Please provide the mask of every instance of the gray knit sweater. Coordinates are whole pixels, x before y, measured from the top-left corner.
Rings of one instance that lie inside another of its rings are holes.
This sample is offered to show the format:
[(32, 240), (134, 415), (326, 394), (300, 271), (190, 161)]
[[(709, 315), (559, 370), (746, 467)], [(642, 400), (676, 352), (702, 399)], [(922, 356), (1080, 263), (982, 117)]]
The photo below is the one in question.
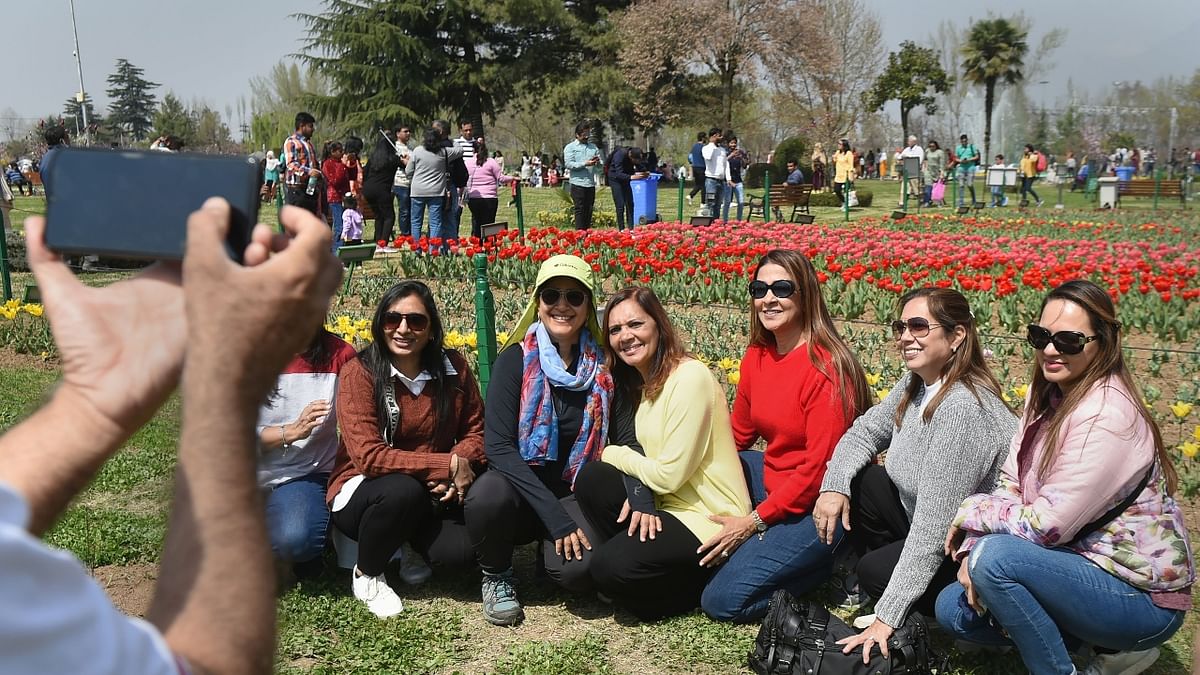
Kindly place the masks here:
[(914, 374), (908, 372), (885, 399), (857, 419), (837, 444), (820, 489), (850, 495), (851, 480), (882, 451), (887, 451), (885, 469), (897, 489), (912, 526), (889, 584), (875, 607), (877, 617), (890, 626), (899, 627), (917, 599), (924, 593), (944, 558), (944, 541), (950, 524), (963, 500), (972, 493), (991, 492), (1019, 423), (1000, 398), (981, 390), (982, 405), (962, 382), (951, 386), (927, 424), (917, 414), (919, 400), (908, 404), (899, 431), (892, 422), (904, 390)]

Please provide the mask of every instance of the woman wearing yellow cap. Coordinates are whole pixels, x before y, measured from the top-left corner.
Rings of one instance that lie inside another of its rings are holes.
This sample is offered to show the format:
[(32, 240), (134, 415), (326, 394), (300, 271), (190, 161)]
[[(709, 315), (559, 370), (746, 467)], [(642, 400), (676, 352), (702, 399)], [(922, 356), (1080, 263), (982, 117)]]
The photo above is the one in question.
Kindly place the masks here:
[[(525, 618), (513, 584), (512, 556), (514, 545), (542, 540), (542, 560), (549, 577), (568, 590), (578, 591), (590, 588), (589, 563), (593, 532), (580, 511), (573, 493), (575, 479), (584, 463), (598, 460), (606, 444), (639, 446), (634, 432), (633, 407), (624, 395), (616, 394), (600, 343), (591, 266), (577, 256), (561, 255), (548, 258), (539, 269), (534, 296), (493, 366), (485, 407), (485, 451), (491, 469), (477, 478), (466, 500), (466, 521), (483, 575), (483, 615), (494, 625), (513, 625)], [(639, 513), (654, 514), (653, 495), (633, 478), (627, 483), (633, 510)]]

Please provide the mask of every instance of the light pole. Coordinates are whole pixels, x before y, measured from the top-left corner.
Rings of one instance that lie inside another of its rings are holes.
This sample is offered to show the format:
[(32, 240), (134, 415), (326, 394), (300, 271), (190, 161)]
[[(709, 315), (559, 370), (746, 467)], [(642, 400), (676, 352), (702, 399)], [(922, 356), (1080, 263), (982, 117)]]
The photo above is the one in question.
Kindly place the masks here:
[(86, 139), (89, 123), (87, 111), (85, 103), (86, 97), (79, 45), (78, 34), (75, 17), (74, 0), (69, 0), (69, 2), (75, 49), (73, 54), (77, 63), (77, 70), (79, 81), (79, 101), (84, 135)]

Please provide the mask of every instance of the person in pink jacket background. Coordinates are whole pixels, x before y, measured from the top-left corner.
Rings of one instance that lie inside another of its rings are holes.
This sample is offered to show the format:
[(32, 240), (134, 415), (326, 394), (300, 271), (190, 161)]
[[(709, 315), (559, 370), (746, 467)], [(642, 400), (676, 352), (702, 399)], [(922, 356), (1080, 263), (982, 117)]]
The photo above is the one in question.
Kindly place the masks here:
[(475, 158), (466, 162), (469, 177), (466, 188), (467, 205), (471, 213), (471, 235), (477, 238), (481, 237), (481, 226), (495, 222), (498, 205), (497, 185), (513, 182), (513, 177), (504, 175), (498, 162), (488, 156), (486, 145), (483, 138), (474, 139), (475, 146)]
[(1028, 328), (1028, 338), (1035, 351), (1035, 367), (1024, 416), (995, 490), (965, 499), (947, 536), (946, 549), (963, 563), (957, 580), (941, 592), (936, 607), (938, 621), (958, 638), (978, 643), (1016, 646), (1027, 668), (1034, 673), (1078, 673), (1069, 653), (1085, 643), (1099, 651), (1083, 672), (1137, 674), (1150, 667), (1159, 655), (1158, 647), (1178, 630), (1190, 605), (1195, 569), (1183, 515), (1174, 497), (1177, 478), (1157, 425), (1147, 411), (1122, 355), (1119, 324), (1109, 294), (1090, 281), (1070, 281), (1053, 290), (1044, 301), (1039, 321)]

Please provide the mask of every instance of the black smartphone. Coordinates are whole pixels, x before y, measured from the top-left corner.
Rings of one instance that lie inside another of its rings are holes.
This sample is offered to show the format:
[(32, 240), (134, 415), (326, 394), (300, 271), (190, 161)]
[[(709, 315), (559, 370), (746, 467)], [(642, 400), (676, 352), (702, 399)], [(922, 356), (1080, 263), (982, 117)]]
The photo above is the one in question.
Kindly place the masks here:
[(240, 262), (258, 216), (262, 172), (255, 160), (233, 156), (172, 153), (153, 150), (112, 150), (65, 148), (56, 152), (49, 167), (45, 240), (50, 249), (63, 254), (89, 254), (132, 259), (178, 260), (183, 258), (187, 236), (187, 218), (211, 196), (225, 197), (232, 209), (230, 228), (226, 242), (229, 256)]

